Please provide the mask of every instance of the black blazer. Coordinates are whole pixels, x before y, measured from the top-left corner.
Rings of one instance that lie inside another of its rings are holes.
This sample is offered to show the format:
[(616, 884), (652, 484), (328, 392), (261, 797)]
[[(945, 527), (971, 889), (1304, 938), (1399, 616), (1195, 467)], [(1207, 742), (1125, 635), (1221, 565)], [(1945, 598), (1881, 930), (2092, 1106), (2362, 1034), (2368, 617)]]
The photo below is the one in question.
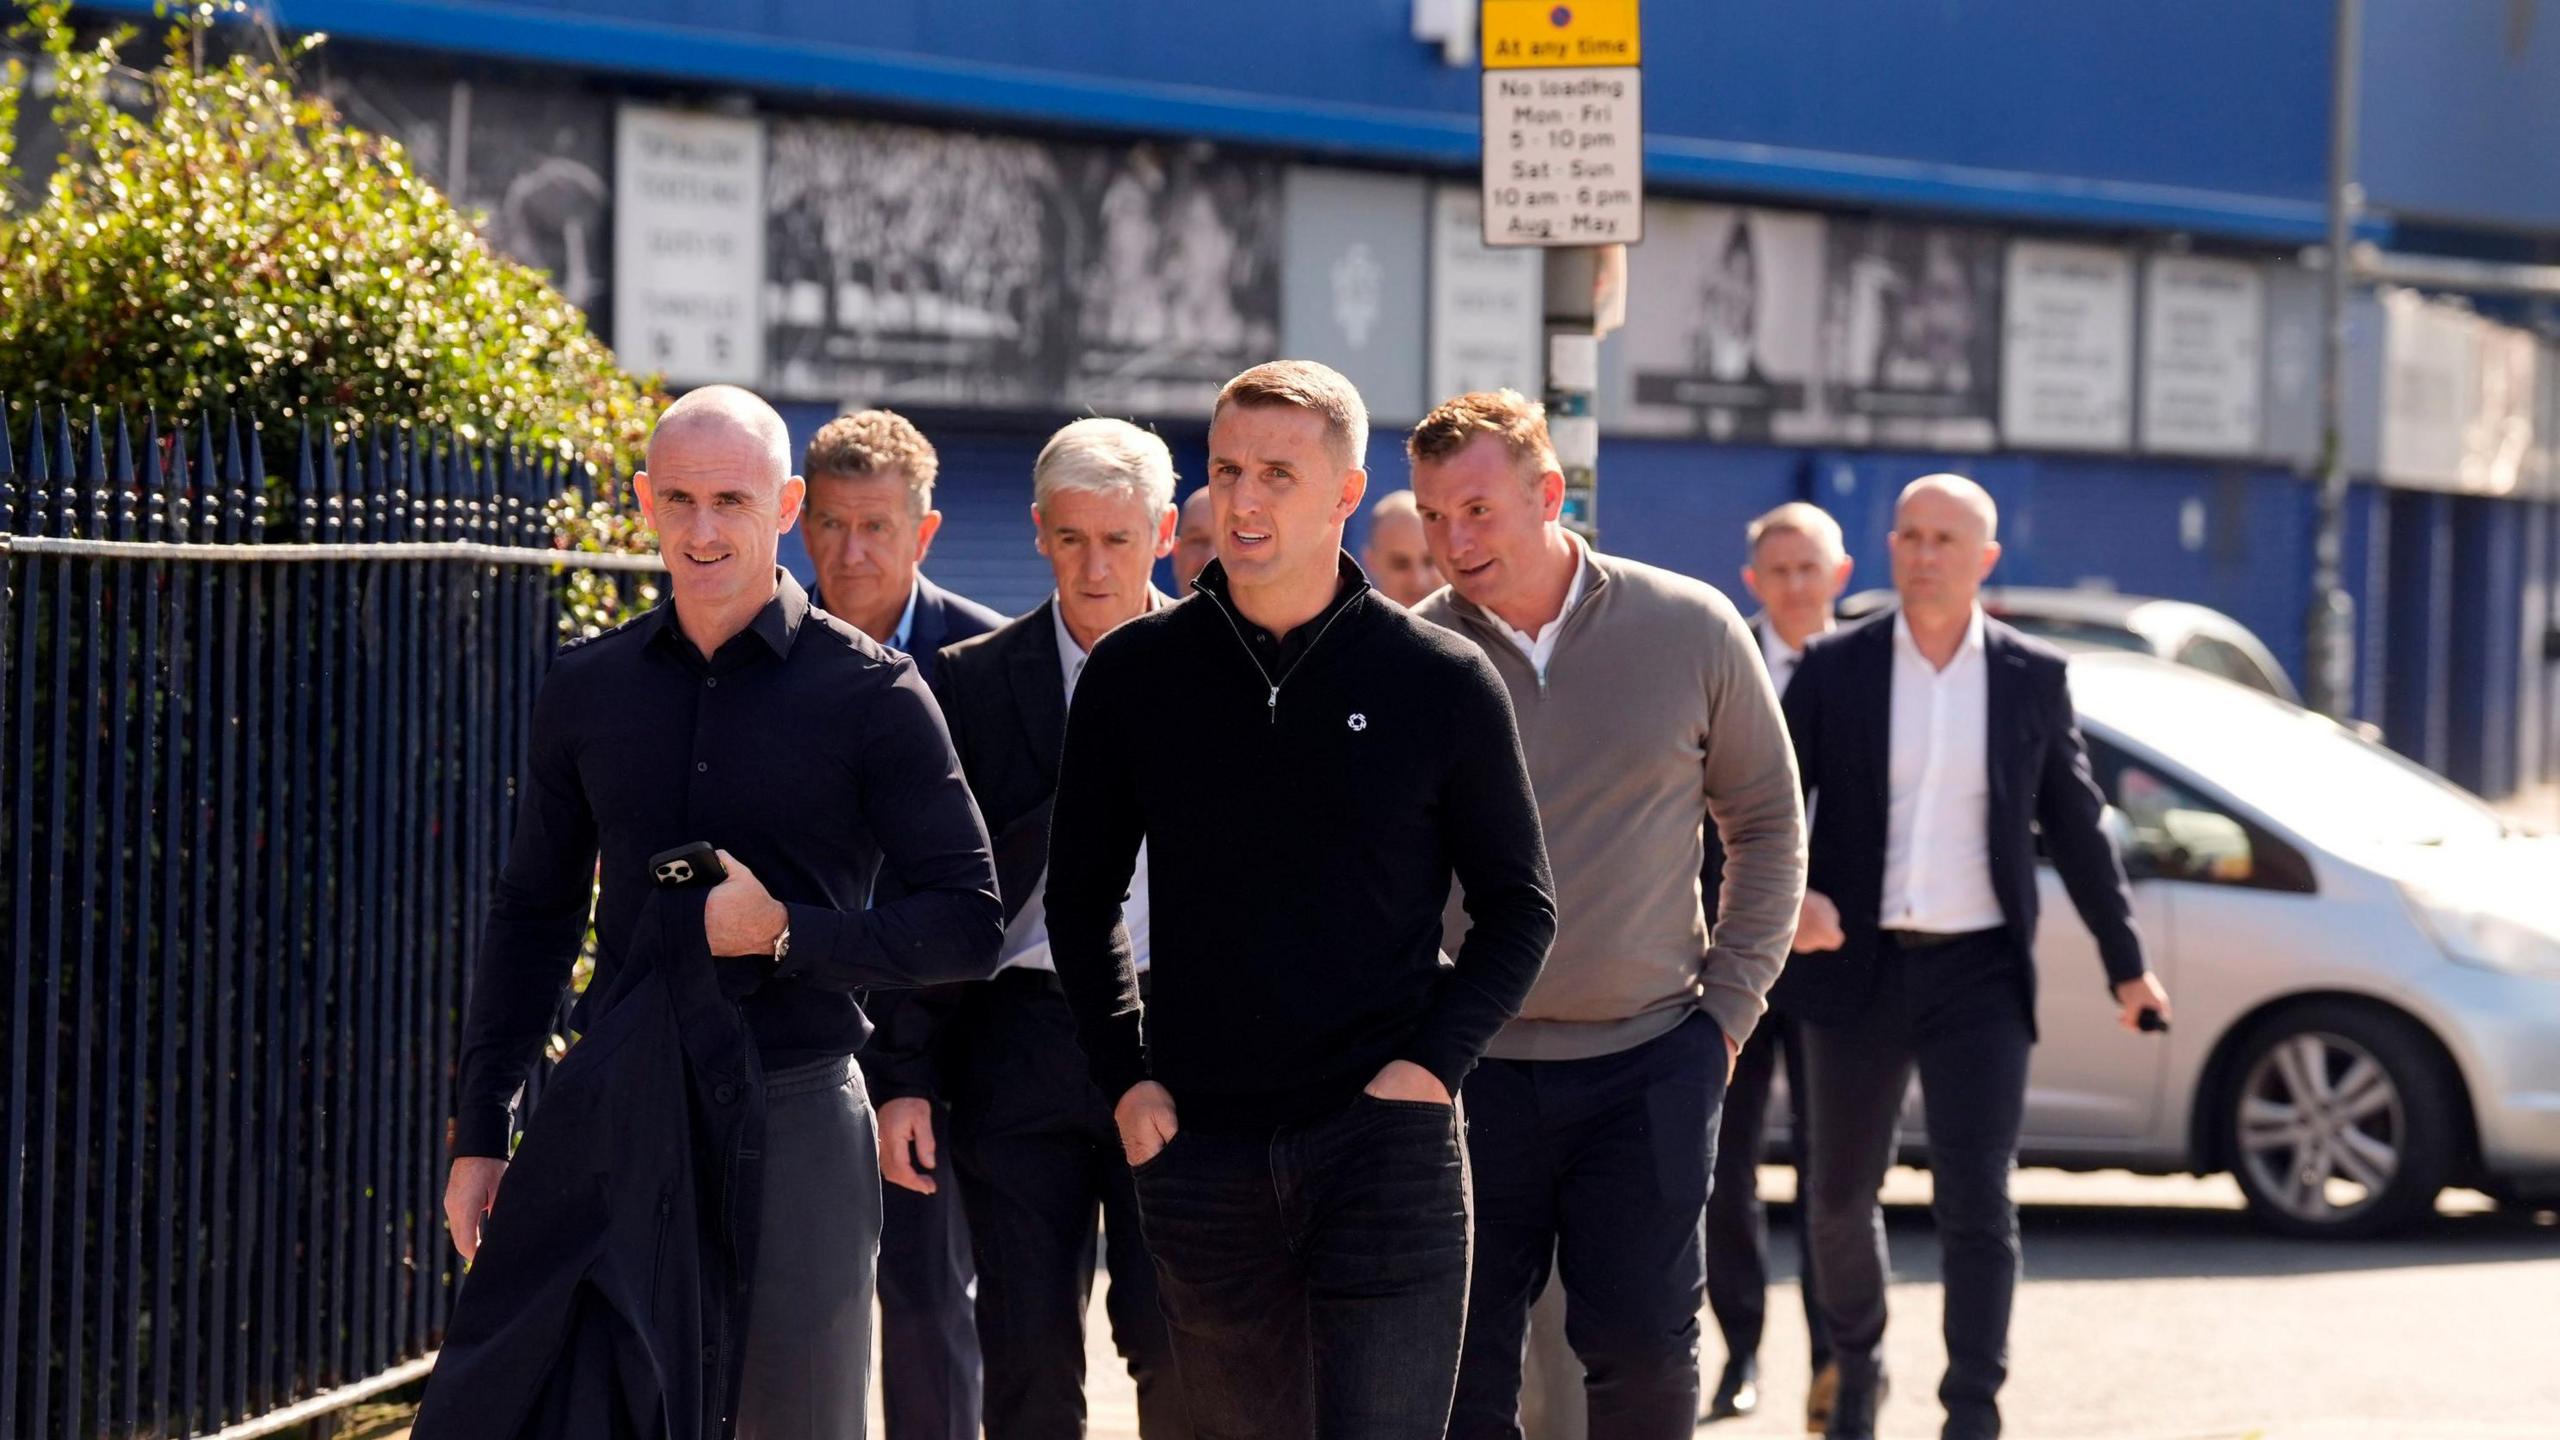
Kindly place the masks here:
[(1067, 713), (1052, 599), (992, 632), (944, 650), (934, 686), (966, 778), (993, 840), (1004, 919), (1009, 926), (1024, 905), (1046, 866), (1048, 818), (1055, 795)]
[[(1023, 616), (943, 651), (932, 683), (971, 791), (992, 837), (1001, 902), (1008, 927), (1027, 903), (1047, 866), (1049, 819), (1057, 788), (1067, 711), (1052, 598)], [(863, 1059), (875, 1098), (941, 1097), (953, 1055), (953, 1032), (962, 1020), (971, 986), (961, 983), (905, 992), (876, 992), (866, 1008), (877, 1028)]]
[[(1006, 623), (1004, 616), (982, 604), (941, 587), (919, 572), (915, 578), (915, 612), (909, 628), (906, 652), (914, 662), (918, 675), (929, 687), (936, 677), (938, 652), (946, 646), (987, 633)], [(815, 608), (826, 608), (822, 592), (812, 587), (809, 601)]]
[[(2064, 655), (1998, 621), (1986, 619), (1988, 841), (1993, 885), (2018, 962), (2018, 982), (2032, 1018), (2036, 981), (2031, 947), (2038, 920), (2037, 828), (2077, 910), (2095, 936), (2109, 986), (2139, 977), (2145, 969), (2122, 865), (2101, 823), (2104, 800), (2092, 775), (2069, 692)], [(1812, 813), (1808, 883), (1837, 906), (1847, 940), (1838, 952), (1797, 955), (1785, 969), (1770, 999), (1794, 1014), (1817, 1023), (1853, 1020), (1869, 1003), (1879, 954), (1890, 768), (1891, 692), (1896, 611), (1816, 639), (1808, 648), (1782, 700)]]
[(919, 572), (917, 579), (916, 611), (909, 630), (909, 652), (921, 679), (932, 686), (938, 673), (938, 655), (944, 648), (988, 633), (1006, 624), (1005, 617), (991, 608), (940, 587)]

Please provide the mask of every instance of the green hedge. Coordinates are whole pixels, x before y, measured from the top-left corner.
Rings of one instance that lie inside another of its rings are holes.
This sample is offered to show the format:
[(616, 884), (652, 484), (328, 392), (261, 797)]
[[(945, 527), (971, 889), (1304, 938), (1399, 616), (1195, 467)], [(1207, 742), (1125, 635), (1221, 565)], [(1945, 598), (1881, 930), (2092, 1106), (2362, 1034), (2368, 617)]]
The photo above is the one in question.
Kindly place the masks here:
[[(37, 56), (64, 149), (40, 193), (16, 204), (14, 157), (0, 154), (0, 390), (17, 403), (96, 405), (167, 414), (236, 414), (287, 433), (306, 422), (346, 432), (409, 424), (546, 451), (583, 466), (591, 481), (553, 507), (563, 544), (592, 549), (645, 549), (618, 480), (636, 465), (662, 399), (653, 384), (625, 373), (579, 311), (533, 270), (491, 250), (476, 223), (426, 181), (398, 143), (345, 125), (326, 101), (295, 91), (291, 67), (317, 40), (280, 41), (199, 4), (170, 23), (160, 59), (138, 73), (119, 58), (135, 41), (129, 29), (85, 45), (73, 36), (64, 0), (17, 0), (16, 38)], [(587, 630), (616, 616), (626, 600), (602, 581), (589, 588), (565, 628)], [(0, 147), (28, 93), (26, 65), (0, 72)]]

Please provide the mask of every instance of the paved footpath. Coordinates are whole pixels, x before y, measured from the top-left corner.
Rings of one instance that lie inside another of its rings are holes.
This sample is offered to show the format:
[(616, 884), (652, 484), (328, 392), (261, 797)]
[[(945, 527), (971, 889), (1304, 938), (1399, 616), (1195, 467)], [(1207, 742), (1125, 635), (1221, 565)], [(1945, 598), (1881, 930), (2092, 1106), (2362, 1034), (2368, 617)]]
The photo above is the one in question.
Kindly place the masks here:
[[(2452, 1194), (2437, 1217), (2406, 1238), (2366, 1243), (2309, 1243), (2270, 1237), (2248, 1224), (2230, 1181), (2026, 1172), (2019, 1175), (2028, 1268), (2017, 1311), (2007, 1412), (2014, 1440), (2552, 1440), (2560, 1435), (2560, 1215), (2495, 1212), (2477, 1195)], [(1883, 1440), (1925, 1440), (1938, 1432), (1932, 1391), (1943, 1360), (1925, 1175), (1898, 1169), (1887, 1188), (1894, 1281), (1888, 1358), (1901, 1392), (1886, 1410)], [(1763, 1356), (1763, 1413), (1699, 1430), (1700, 1440), (1761, 1440), (1798, 1434), (1806, 1367), (1785, 1210), (1772, 1249), (1781, 1272)], [(1098, 1290), (1089, 1335), (1092, 1440), (1137, 1440), (1133, 1392), (1109, 1345)], [(1722, 1360), (1711, 1319), (1703, 1322), (1708, 1375)], [(1765, 1194), (1788, 1194), (1787, 1172), (1764, 1171)]]
[[(2560, 1218), (2494, 1214), (2479, 1196), (2450, 1196), (2444, 1214), (2407, 1239), (2365, 1244), (2303, 1243), (2266, 1236), (2247, 1223), (2230, 1181), (2027, 1172), (2019, 1177), (2029, 1272), (2019, 1300), (2007, 1410), (2014, 1440), (2556, 1440), (2560, 1435)], [(1928, 1440), (1941, 1418), (1931, 1393), (1943, 1361), (1925, 1174), (1896, 1170), (1887, 1195), (1894, 1278), (1888, 1360), (1902, 1388), (1885, 1413), (1884, 1440)], [(1805, 1367), (1801, 1313), (1792, 1282), (1793, 1243), (1783, 1211), (1773, 1249), (1782, 1271), (1763, 1355), (1764, 1413), (1699, 1429), (1700, 1440), (1759, 1440), (1800, 1434)], [(1104, 1335), (1099, 1304), (1088, 1334), (1094, 1440), (1136, 1440), (1132, 1391)], [(1711, 1319), (1703, 1321), (1708, 1375), (1722, 1359)], [(1788, 1194), (1787, 1172), (1765, 1172), (1766, 1194)]]

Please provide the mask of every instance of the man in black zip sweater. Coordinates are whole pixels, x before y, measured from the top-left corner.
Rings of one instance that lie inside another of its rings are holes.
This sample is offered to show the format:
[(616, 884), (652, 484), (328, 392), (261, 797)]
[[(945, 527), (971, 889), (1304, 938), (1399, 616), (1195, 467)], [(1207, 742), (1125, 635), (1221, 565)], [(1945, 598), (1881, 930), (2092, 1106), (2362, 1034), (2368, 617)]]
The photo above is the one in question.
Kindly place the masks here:
[[(1054, 957), (1096, 1079), (1115, 1108), (1195, 1429), (1203, 1435), (1438, 1440), (1447, 1425), (1464, 1318), (1471, 1216), (1456, 1092), (1534, 982), (1555, 929), (1552, 879), (1511, 709), (1499, 678), (1476, 644), (1382, 601), (1340, 544), (1365, 489), (1366, 410), (1347, 379), (1319, 364), (1275, 361), (1229, 381), (1212, 412), (1209, 477), (1219, 558), (1194, 582), (1201, 598), (1123, 624), (1094, 649), (1071, 706), (1052, 825), (1047, 907)], [(1120, 908), (1142, 840), (1149, 847), (1153, 942), (1150, 993), (1142, 1007)], [(1441, 916), (1455, 874), (1473, 926), (1453, 964), (1441, 956)]]

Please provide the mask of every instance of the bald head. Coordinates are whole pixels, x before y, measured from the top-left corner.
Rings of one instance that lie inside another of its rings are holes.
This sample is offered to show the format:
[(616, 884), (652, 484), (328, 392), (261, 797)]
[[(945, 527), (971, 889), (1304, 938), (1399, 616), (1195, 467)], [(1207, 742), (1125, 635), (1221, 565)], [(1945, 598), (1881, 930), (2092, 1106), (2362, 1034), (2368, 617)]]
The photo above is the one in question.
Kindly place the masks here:
[(1916, 633), (1926, 627), (1942, 633), (1968, 622), (1980, 590), (2001, 553), (1995, 537), (1998, 511), (1988, 494), (1968, 477), (1935, 473), (1912, 482), (1899, 497), (1889, 544), (1895, 585), (1905, 615)]
[(1918, 478), (1905, 487), (1897, 502), (1897, 519), (1916, 497), (1927, 495), (1942, 497), (1960, 506), (1978, 520), (1984, 541), (1997, 541), (1998, 508), (1986, 490), (1970, 478), (1951, 473), (1937, 473)]
[(1427, 535), (1413, 490), (1401, 489), (1389, 493), (1372, 507), (1369, 536), (1362, 553), (1362, 562), (1376, 586), (1397, 604), (1411, 608), (1445, 583), (1429, 551)]
[(787, 430), (773, 409), (752, 393), (728, 385), (690, 391), (663, 412), (649, 439), (646, 468), (634, 477), (635, 490), (657, 536), (679, 625), (705, 657), (749, 624), (777, 590), (777, 539), (797, 521), (806, 486), (792, 471)]
[(651, 472), (661, 469), (662, 456), (679, 449), (689, 454), (717, 453), (743, 470), (766, 475), (777, 488), (793, 473), (788, 429), (776, 411), (760, 397), (737, 386), (715, 385), (691, 390), (663, 411), (650, 437), (646, 465)]

